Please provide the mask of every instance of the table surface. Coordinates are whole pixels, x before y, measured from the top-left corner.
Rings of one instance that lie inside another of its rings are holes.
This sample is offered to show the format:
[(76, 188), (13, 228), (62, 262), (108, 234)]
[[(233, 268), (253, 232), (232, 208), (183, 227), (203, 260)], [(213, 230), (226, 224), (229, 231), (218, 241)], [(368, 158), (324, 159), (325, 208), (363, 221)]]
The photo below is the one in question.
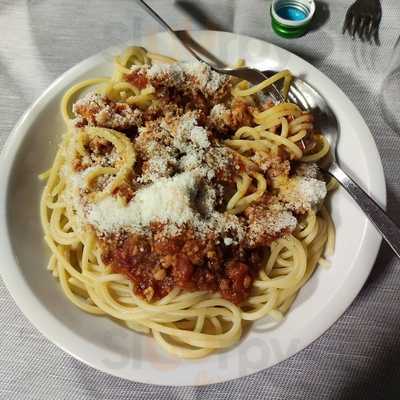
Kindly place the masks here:
[[(42, 336), (21, 313), (0, 279), (0, 399), (195, 399), (212, 398), (221, 399), (244, 398), (293, 399), (400, 399), (400, 263), (387, 246), (383, 243), (372, 273), (362, 291), (344, 315), (321, 337), (300, 353), (274, 367), (249, 377), (211, 386), (178, 388), (139, 384), (110, 376), (85, 365), (62, 351)], [(317, 13), (312, 31), (303, 38), (288, 40), (277, 37), (271, 30), (267, 9), (271, 1), (259, 0), (148, 0), (177, 29), (210, 29), (234, 32), (260, 38), (292, 51), (312, 63), (340, 86), (361, 112), (373, 134), (383, 161), (388, 190), (388, 211), (400, 225), (400, 176), (399, 171), (400, 135), (400, 5), (398, 0), (382, 0), (383, 16), (380, 31), (381, 47), (371, 46), (341, 35), (341, 25), (351, 0), (317, 1)], [(67, 2), (46, 0), (0, 0), (0, 147), (4, 144), (13, 126), (24, 111), (57, 76), (81, 60), (107, 47), (128, 41), (140, 34), (149, 34), (159, 31), (159, 27), (131, 0), (108, 1), (104, 0), (71, 0)]]

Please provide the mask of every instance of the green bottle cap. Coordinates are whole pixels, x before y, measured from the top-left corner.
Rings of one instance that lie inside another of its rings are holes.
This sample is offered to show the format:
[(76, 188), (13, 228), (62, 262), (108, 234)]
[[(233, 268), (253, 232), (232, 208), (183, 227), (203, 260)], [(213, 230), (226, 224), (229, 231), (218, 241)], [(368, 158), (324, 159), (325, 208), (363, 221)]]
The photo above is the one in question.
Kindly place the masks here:
[(315, 12), (315, 4), (314, 0), (273, 0), (271, 7), (271, 21), (273, 30), (279, 35), (286, 38), (295, 38), (304, 35), (308, 29), (312, 18)]

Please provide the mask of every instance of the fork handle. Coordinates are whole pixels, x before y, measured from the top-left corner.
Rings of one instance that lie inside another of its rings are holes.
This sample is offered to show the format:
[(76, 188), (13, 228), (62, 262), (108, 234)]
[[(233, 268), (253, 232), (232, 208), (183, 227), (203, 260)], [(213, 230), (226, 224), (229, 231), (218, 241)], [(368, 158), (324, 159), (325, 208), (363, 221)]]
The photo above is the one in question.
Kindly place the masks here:
[(400, 259), (400, 229), (387, 214), (346, 172), (341, 169), (337, 163), (333, 163), (328, 171), (352, 197), (381, 234), (385, 240)]
[(188, 46), (185, 43), (166, 21), (144, 1), (142, 0), (136, 0), (143, 9), (151, 16), (168, 32), (183, 45), (188, 52), (199, 61), (202, 61), (196, 53)]

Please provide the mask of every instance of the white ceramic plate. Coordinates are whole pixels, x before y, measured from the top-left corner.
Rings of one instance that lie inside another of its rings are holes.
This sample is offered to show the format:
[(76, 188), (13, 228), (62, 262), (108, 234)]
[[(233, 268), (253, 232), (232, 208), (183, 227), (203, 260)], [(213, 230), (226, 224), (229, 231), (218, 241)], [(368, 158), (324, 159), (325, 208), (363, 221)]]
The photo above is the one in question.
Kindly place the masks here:
[[(303, 289), (283, 323), (270, 329), (262, 323), (256, 324), (237, 346), (229, 350), (198, 361), (177, 360), (161, 352), (151, 339), (128, 330), (107, 318), (91, 316), (81, 311), (64, 298), (58, 283), (46, 269), (49, 252), (43, 241), (39, 217), (39, 199), (43, 184), (37, 180), (37, 175), (48, 168), (52, 161), (64, 127), (59, 111), (59, 103), (62, 95), (73, 83), (89, 77), (109, 75), (112, 67), (112, 57), (126, 46), (107, 50), (84, 61), (68, 71), (49, 87), (21, 119), (8, 139), (0, 160), (0, 236), (1, 272), (8, 288), (20, 308), (35, 326), (50, 340), (75, 357), (100, 370), (135, 381), (169, 385), (197, 385), (219, 382), (244, 376), (272, 366), (303, 349), (330, 327), (353, 301), (370, 273), (380, 245), (381, 239), (354, 202), (341, 189), (334, 194), (332, 200), (333, 217), (337, 230), (336, 250), (331, 269), (319, 269)], [(210, 51), (224, 61), (232, 63), (241, 57), (246, 59), (248, 64), (263, 69), (278, 69), (289, 68), (294, 74), (304, 76), (327, 100), (337, 116), (342, 134), (339, 149), (340, 159), (383, 206), (386, 198), (384, 177), (380, 159), (371, 134), (356, 108), (335, 84), (311, 65), (289, 52), (262, 41), (229, 33), (202, 31), (193, 33), (194, 38)], [(139, 38), (134, 44), (181, 59), (188, 59), (187, 53), (165, 33)]]

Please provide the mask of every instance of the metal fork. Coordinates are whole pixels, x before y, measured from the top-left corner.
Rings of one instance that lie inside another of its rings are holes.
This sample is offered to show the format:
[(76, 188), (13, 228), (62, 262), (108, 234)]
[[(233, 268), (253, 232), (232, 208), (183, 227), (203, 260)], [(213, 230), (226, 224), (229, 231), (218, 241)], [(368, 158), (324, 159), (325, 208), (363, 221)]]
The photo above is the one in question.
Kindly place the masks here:
[[(143, 0), (136, 0), (143, 8), (149, 14), (165, 29), (177, 40), (179, 41), (192, 56), (200, 62), (205, 63), (213, 70), (221, 74), (230, 75), (249, 82), (254, 85), (261, 83), (266, 79), (262, 72), (254, 68), (245, 67), (237, 68), (233, 68), (225, 67), (221, 68), (209, 63), (200, 57), (185, 41), (181, 36), (177, 34), (167, 22), (162, 18)], [(274, 102), (279, 103), (285, 100), (281, 93), (274, 84), (268, 88), (268, 93)]]
[[(303, 80), (295, 77), (290, 88), (288, 96), (290, 101), (296, 104), (305, 111), (312, 112), (319, 130), (324, 133), (331, 146), (331, 152), (329, 162), (320, 165), (323, 170), (335, 178), (355, 201), (369, 219), (375, 226), (398, 257), (400, 258), (400, 229), (383, 209), (363, 190), (349, 174), (342, 169), (337, 158), (337, 146), (339, 138), (339, 127), (338, 122), (334, 113), (326, 101), (313, 87)], [(265, 71), (263, 72), (267, 77), (273, 75), (275, 71)]]
[(342, 31), (343, 35), (347, 30), (351, 36), (355, 39), (356, 32), (362, 41), (367, 40), (372, 44), (372, 37), (377, 45), (379, 45), (379, 27), (382, 15), (382, 8), (379, 0), (357, 0), (347, 11)]

